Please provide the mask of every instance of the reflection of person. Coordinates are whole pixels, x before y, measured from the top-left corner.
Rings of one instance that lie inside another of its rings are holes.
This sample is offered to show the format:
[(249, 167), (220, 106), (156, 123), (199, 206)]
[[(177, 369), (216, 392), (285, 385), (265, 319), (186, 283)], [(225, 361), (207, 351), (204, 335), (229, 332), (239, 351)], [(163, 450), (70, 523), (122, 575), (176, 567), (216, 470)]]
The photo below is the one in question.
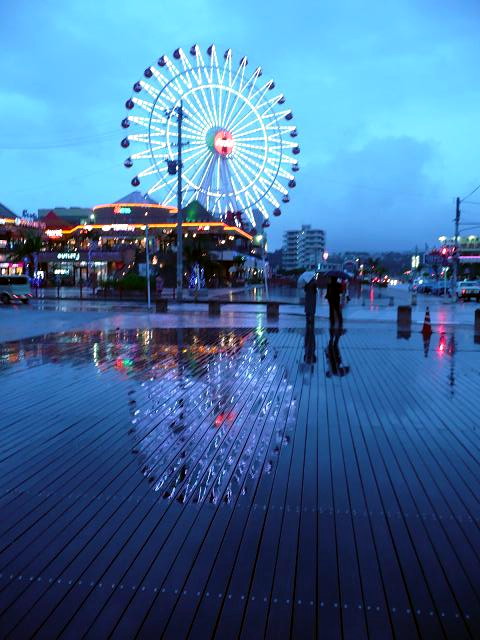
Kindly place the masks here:
[(315, 323), (316, 300), (317, 296), (317, 284), (314, 276), (304, 287), (305, 295), (305, 311), (306, 319), (305, 344), (304, 361), (307, 363), (312, 363), (316, 362)]
[(346, 375), (350, 372), (350, 366), (343, 365), (339, 347), (340, 336), (345, 332), (341, 329), (331, 328), (330, 329), (330, 338), (326, 350), (326, 355), (329, 367), (326, 373), (327, 377), (337, 376), (342, 377)]
[(342, 294), (341, 286), (335, 276), (331, 276), (330, 281), (327, 286), (326, 296), (325, 296), (329, 304), (329, 312), (330, 326), (335, 328), (337, 319), (339, 328), (343, 327), (343, 320), (340, 302), (341, 292)]
[(155, 282), (156, 288), (156, 292), (157, 298), (161, 298), (162, 293), (164, 285), (164, 281), (162, 277), (163, 276), (158, 275), (156, 278)]
[(94, 271), (93, 270), (90, 276), (90, 284), (92, 289), (92, 293), (94, 296), (96, 291), (97, 285), (97, 273)]

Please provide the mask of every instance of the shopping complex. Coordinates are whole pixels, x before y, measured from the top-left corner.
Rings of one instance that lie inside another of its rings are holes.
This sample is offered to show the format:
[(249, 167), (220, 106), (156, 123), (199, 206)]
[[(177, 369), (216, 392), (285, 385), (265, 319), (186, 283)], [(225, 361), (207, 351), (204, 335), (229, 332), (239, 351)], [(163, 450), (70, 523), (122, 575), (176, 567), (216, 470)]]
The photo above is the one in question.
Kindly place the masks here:
[[(71, 208), (39, 209), (38, 216), (17, 215), (0, 204), (0, 269), (2, 274), (17, 274), (27, 270), (32, 276), (34, 271), (43, 283), (55, 282), (73, 286), (86, 282), (93, 273), (99, 282), (120, 279), (130, 272), (145, 275), (147, 237), (151, 263), (154, 272), (165, 277), (166, 284), (174, 284), (173, 266), (176, 258), (177, 214), (176, 208), (161, 205), (138, 192), (134, 192), (115, 202), (96, 205), (91, 209)], [(191, 265), (199, 262), (205, 265), (205, 283), (212, 285), (262, 274), (263, 264), (260, 246), (255, 241), (254, 230), (245, 228), (239, 215), (229, 214), (222, 220), (214, 219), (199, 203), (193, 202), (184, 210), (183, 237), (186, 269), (185, 276), (187, 286)], [(28, 239), (40, 238), (39, 246), (29, 253), (27, 249)]]

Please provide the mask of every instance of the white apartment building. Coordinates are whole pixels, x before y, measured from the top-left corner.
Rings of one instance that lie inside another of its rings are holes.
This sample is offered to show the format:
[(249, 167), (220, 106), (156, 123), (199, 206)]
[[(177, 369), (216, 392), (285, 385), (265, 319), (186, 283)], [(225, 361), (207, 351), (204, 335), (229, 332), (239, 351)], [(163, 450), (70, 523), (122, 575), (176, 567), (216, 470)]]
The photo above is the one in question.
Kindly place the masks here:
[(302, 268), (306, 269), (315, 268), (322, 260), (323, 254), (325, 250), (325, 231), (318, 229), (312, 229), (310, 225), (303, 225), (300, 230), (287, 231), (284, 233), (282, 251), (282, 267), (286, 270), (290, 270)]

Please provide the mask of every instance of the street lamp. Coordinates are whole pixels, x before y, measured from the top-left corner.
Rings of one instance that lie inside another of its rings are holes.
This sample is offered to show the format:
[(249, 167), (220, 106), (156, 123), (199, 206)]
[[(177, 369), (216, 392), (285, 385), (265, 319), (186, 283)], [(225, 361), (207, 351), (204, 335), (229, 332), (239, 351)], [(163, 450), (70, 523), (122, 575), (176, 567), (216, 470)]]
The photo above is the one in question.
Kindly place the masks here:
[(261, 246), (263, 263), (263, 267), (264, 281), (266, 297), (267, 301), (269, 298), (269, 294), (267, 274), (266, 265), (265, 252), (266, 238), (266, 234), (257, 234), (254, 238), (255, 242)]
[(147, 289), (147, 307), (150, 312), (151, 306), (151, 294), (150, 271), (150, 266), (149, 243), (149, 234), (148, 215), (148, 211), (144, 213), (147, 218), (145, 229), (145, 234), (146, 256), (146, 267)]

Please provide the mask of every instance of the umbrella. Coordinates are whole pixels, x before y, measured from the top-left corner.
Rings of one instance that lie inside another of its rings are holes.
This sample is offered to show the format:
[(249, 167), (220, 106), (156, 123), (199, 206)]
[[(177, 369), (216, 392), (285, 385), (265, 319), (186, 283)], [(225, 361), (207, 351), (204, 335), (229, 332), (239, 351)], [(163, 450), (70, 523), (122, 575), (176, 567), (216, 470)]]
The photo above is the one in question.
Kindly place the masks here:
[(343, 280), (352, 278), (352, 275), (347, 273), (348, 272), (337, 270), (330, 270), (321, 275), (323, 275), (329, 277), (341, 278)]
[(302, 287), (316, 277), (316, 272), (312, 271), (307, 271), (300, 275), (297, 282), (297, 287)]

